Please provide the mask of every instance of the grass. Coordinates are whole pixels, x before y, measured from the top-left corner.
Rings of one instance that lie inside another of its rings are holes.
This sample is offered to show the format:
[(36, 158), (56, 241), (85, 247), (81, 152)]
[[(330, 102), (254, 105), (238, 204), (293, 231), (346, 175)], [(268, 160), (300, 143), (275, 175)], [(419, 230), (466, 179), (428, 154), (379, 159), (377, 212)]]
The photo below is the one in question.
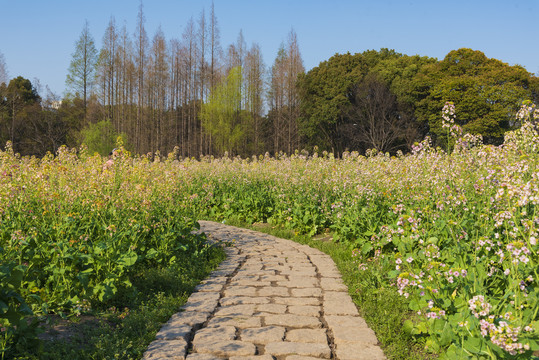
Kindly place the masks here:
[(17, 360), (90, 359), (140, 359), (162, 324), (168, 320), (184, 304), (196, 285), (210, 273), (225, 257), (224, 252), (217, 246), (207, 259), (187, 259), (182, 263), (167, 267), (144, 269), (131, 279), (137, 290), (135, 296), (127, 297), (122, 305), (128, 306), (128, 310), (119, 304), (102, 312), (95, 312), (68, 319), (61, 319), (57, 316), (49, 317), (49, 324), (44, 324), (46, 333), (41, 336), (43, 340), (37, 347), (23, 349)]
[(251, 229), (311, 246), (331, 256), (342, 275), (344, 282), (347, 286), (350, 294), (360, 313), (371, 329), (375, 332), (383, 350), (388, 359), (417, 360), (436, 359), (437, 355), (427, 353), (423, 350), (424, 345), (415, 341), (412, 337), (404, 332), (402, 325), (405, 320), (413, 316), (406, 303), (402, 297), (398, 295), (395, 289), (390, 287), (384, 287), (379, 280), (379, 275), (374, 271), (360, 271), (352, 258), (350, 247), (331, 241), (331, 235), (327, 234), (321, 238), (315, 238), (304, 235), (297, 235), (291, 230), (287, 230), (267, 224), (250, 224), (232, 219), (227, 220), (227, 224)]

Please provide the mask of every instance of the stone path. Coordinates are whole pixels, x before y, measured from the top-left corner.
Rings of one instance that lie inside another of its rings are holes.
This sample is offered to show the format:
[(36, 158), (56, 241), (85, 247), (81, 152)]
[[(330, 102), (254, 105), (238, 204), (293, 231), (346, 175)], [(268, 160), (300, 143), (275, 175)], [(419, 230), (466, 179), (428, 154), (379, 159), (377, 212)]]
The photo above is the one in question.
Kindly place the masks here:
[(174, 315), (160, 330), (144, 355), (144, 359), (229, 360), (301, 360), (334, 359), (342, 360), (385, 359), (374, 333), (359, 316), (335, 265), (329, 256), (313, 248), (269, 235), (212, 222), (200, 221), (201, 229), (217, 240), (233, 242), (234, 246), (226, 248), (227, 258), (210, 276), (198, 286), (180, 312)]

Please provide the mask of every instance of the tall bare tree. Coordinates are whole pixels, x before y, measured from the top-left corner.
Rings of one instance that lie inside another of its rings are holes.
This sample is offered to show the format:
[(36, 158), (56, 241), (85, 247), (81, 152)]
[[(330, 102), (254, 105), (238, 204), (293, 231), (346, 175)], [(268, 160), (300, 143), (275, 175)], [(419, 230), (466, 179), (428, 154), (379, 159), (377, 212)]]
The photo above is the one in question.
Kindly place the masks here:
[(286, 91), (287, 105), (286, 120), (288, 132), (287, 143), (287, 150), (289, 154), (299, 147), (298, 120), (300, 113), (300, 99), (297, 86), (296, 86), (298, 75), (305, 72), (304, 71), (303, 61), (300, 52), (296, 32), (292, 29), (288, 35), (287, 52)]
[(169, 82), (168, 78), (169, 74), (169, 66), (167, 54), (166, 40), (160, 27), (153, 38), (149, 63), (148, 95), (149, 103), (149, 108), (151, 116), (148, 128), (150, 136), (150, 149), (165, 151), (163, 138), (166, 127), (166, 122), (165, 113), (167, 109), (168, 99), (168, 94), (167, 87)]
[(247, 97), (246, 108), (249, 114), (249, 127), (251, 130), (251, 139), (252, 143), (251, 152), (257, 153), (262, 150), (262, 131), (261, 127), (262, 123), (264, 88), (264, 84), (265, 68), (260, 48), (258, 44), (254, 43), (251, 47), (246, 56), (245, 65), (246, 99)]
[(285, 48), (282, 43), (271, 70), (270, 89), (268, 93), (268, 98), (269, 110), (268, 117), (271, 123), (271, 133), (273, 140), (273, 151), (276, 152), (283, 150), (284, 136), (284, 115), (286, 103), (285, 95), (286, 79), (286, 71), (285, 73), (287, 56)]
[(143, 6), (141, 1), (137, 18), (137, 25), (135, 35), (135, 46), (136, 50), (135, 57), (135, 66), (137, 82), (136, 84), (137, 94), (137, 111), (135, 131), (135, 150), (140, 153), (146, 151), (146, 144), (142, 142), (142, 133), (143, 125), (145, 122), (144, 116), (145, 98), (145, 77), (148, 47), (148, 37), (145, 28), (145, 17), (143, 11)]
[(6, 85), (7, 86), (8, 85), (9, 77), (4, 55), (0, 52), (0, 84), (1, 86), (4, 82)]
[(269, 99), (270, 111), (269, 116), (273, 124), (274, 151), (285, 151), (290, 153), (299, 147), (298, 120), (300, 112), (299, 105), (299, 94), (296, 84), (298, 75), (304, 72), (303, 63), (299, 49), (296, 33), (292, 29), (288, 36), (286, 47), (282, 44), (271, 70), (271, 86), (269, 94)]
[(97, 50), (95, 46), (94, 39), (90, 33), (88, 21), (86, 19), (83, 29), (77, 42), (75, 51), (72, 55), (72, 59), (69, 66), (66, 81), (66, 86), (73, 92), (72, 95), (82, 97), (84, 110), (84, 119), (86, 122), (87, 108), (87, 101), (91, 90), (95, 80), (95, 69), (97, 61)]

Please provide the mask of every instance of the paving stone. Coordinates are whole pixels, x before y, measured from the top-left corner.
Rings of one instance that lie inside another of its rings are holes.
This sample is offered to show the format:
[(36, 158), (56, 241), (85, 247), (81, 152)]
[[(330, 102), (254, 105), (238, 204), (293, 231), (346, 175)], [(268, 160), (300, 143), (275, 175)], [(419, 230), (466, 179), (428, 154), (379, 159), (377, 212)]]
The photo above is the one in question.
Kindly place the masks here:
[(204, 342), (194, 343), (193, 350), (199, 353), (207, 353), (215, 355), (224, 357), (239, 356), (248, 356), (256, 354), (256, 348), (254, 344), (240, 341), (236, 340), (230, 341)]
[(289, 289), (285, 287), (264, 287), (259, 289), (258, 290), (258, 295), (261, 296), (266, 296), (270, 297), (273, 296), (284, 297), (289, 296)]
[[(201, 229), (208, 234), (209, 242), (230, 242), (234, 246), (224, 248), (227, 257), (212, 274), (197, 287), (198, 291), (192, 294), (183, 308), (185, 311), (176, 314), (162, 327), (144, 355), (144, 359), (217, 360), (310, 360), (329, 359), (332, 355), (328, 343), (327, 332), (329, 328), (335, 348), (334, 358), (340, 360), (385, 359), (374, 333), (359, 315), (335, 264), (329, 256), (316, 249), (272, 236), (212, 222), (200, 221)], [(192, 353), (185, 354), (189, 346), (185, 340), (193, 336)], [(328, 329), (324, 328), (319, 316), (323, 310)], [(199, 329), (205, 323), (205, 328)]]
[(256, 344), (267, 344), (271, 342), (279, 342), (283, 340), (285, 333), (285, 328), (276, 326), (265, 326), (267, 327), (242, 329), (240, 336), (242, 341), (250, 342)]
[(295, 297), (283, 298), (277, 297), (273, 299), (274, 303), (288, 305), (320, 305), (321, 301), (317, 298), (311, 297)]
[(204, 328), (196, 332), (194, 336), (193, 343), (194, 345), (204, 342), (214, 342), (232, 340), (236, 339), (236, 328), (233, 326), (222, 326), (220, 327), (208, 328)]
[(331, 330), (337, 327), (348, 327), (363, 328), (368, 327), (364, 319), (358, 316), (338, 316), (324, 315), (324, 318), (328, 325)]
[(286, 305), (280, 304), (262, 304), (256, 306), (256, 310), (257, 312), (261, 312), (277, 314), (282, 314), (286, 313), (287, 307)]
[(338, 271), (321, 271), (322, 274), (323, 272), (323, 277), (328, 278), (333, 278), (340, 279), (342, 278), (342, 274)]
[(255, 304), (243, 304), (241, 305), (234, 305), (222, 307), (217, 309), (215, 316), (223, 317), (224, 316), (234, 317), (236, 316), (245, 317), (253, 315), (255, 308)]
[(314, 267), (311, 269), (300, 269), (302, 270), (293, 269), (282, 271), (281, 270), (281, 274), (287, 275), (304, 276), (308, 276), (306, 277), (312, 276), (316, 276), (316, 270)]
[(156, 340), (167, 340), (182, 339), (186, 340), (187, 336), (192, 332), (192, 326), (188, 325), (174, 325), (167, 323), (165, 323), (156, 335)]
[(327, 341), (326, 329), (291, 329), (286, 334), (286, 341), (292, 342), (309, 343), (322, 343), (327, 344), (328, 340)]
[(277, 356), (294, 355), (298, 355), (318, 357), (326, 359), (329, 359), (331, 355), (331, 351), (328, 344), (302, 343), (282, 342), (273, 342), (275, 343), (270, 343), (265, 346), (265, 352), (272, 355)]
[(317, 286), (317, 279), (315, 278), (311, 278), (305, 277), (305, 280), (298, 280), (280, 281), (276, 283), (277, 285), (278, 286), (290, 288), (312, 288)]
[(191, 294), (187, 300), (187, 302), (193, 302), (212, 301), (217, 300), (221, 297), (219, 292), (195, 292)]
[(235, 326), (236, 328), (243, 329), (247, 328), (260, 327), (262, 323), (260, 317), (256, 317), (250, 316), (252, 317), (216, 317), (211, 319), (208, 323), (207, 327), (230, 326)]
[(386, 358), (383, 352), (380, 347), (371, 345), (367, 345), (360, 343), (356, 344), (347, 344), (337, 345), (336, 350), (336, 355), (339, 360), (385, 360)]
[[(200, 284), (218, 284), (223, 285), (227, 282), (228, 278), (229, 277), (210, 277), (210, 278), (203, 280), (202, 280)], [(195, 294), (194, 292), (193, 294)]]
[(195, 287), (195, 291), (202, 292), (219, 292), (223, 289), (224, 285), (225, 284), (213, 283), (207, 283), (203, 284), (200, 284)]
[(302, 315), (307, 316), (320, 316), (320, 312), (321, 310), (320, 306), (297, 305), (296, 305), (292, 305), (288, 307), (288, 312), (292, 314)]
[(257, 289), (255, 287), (241, 286), (228, 286), (224, 291), (224, 295), (225, 297), (238, 296), (256, 296)]
[(323, 303), (323, 310), (325, 315), (358, 315), (358, 311), (355, 305), (351, 302), (345, 302), (330, 300), (325, 300)]
[(317, 277), (313, 276), (301, 276), (289, 275), (288, 279), (289, 279), (290, 282), (299, 282), (307, 285), (311, 283), (311, 286), (301, 286), (304, 287), (317, 287), (318, 281)]
[(347, 292), (348, 290), (347, 286), (343, 283), (337, 279), (329, 278), (322, 277), (320, 280), (320, 287), (326, 291), (338, 291)]
[(215, 277), (226, 277), (232, 274), (236, 269), (237, 268), (226, 268), (224, 269), (218, 269), (211, 272), (210, 276)]
[(247, 286), (260, 287), (271, 286), (271, 284), (269, 281), (265, 281), (246, 279), (238, 279), (240, 280), (235, 280), (231, 281), (230, 285)]
[(271, 281), (269, 282), (276, 281), (285, 281), (287, 280), (286, 276), (282, 275), (262, 275), (264, 276), (260, 276), (260, 280), (265, 281)]
[(320, 358), (316, 357), (305, 356), (297, 355), (289, 355), (291, 356), (286, 356), (285, 360), (320, 360)]
[(320, 321), (317, 317), (304, 316), (291, 314), (283, 314), (281, 315), (273, 315), (265, 316), (264, 319), (266, 325), (276, 325), (288, 327), (293, 328), (318, 328), (322, 327), (322, 323)]
[(214, 300), (210, 301), (204, 301), (188, 302), (180, 308), (183, 310), (186, 311), (196, 311), (209, 312), (213, 312), (219, 302), (218, 300)]
[(295, 297), (317, 297), (322, 295), (322, 290), (319, 288), (300, 288), (296, 289), (291, 289), (291, 295)]
[(186, 360), (221, 360), (223, 359), (210, 354), (206, 354), (192, 353), (193, 354), (189, 354), (186, 358)]
[(290, 271), (290, 266), (282, 265), (269, 265), (271, 266), (267, 266), (263, 269), (268, 270), (272, 270), (281, 273), (285, 272)]
[(147, 350), (144, 354), (143, 359), (147, 360), (162, 359), (167, 358), (165, 359), (183, 360), (185, 356), (187, 347), (187, 342), (181, 338), (176, 340), (155, 340), (148, 346)]
[(352, 327), (345, 327), (339, 326), (332, 328), (332, 330), (335, 344), (361, 343), (375, 345), (379, 342), (373, 330), (369, 328), (365, 327), (358, 328)]
[(246, 274), (236, 274), (235, 276), (231, 278), (232, 283), (233, 282), (239, 280), (259, 280), (260, 278), (260, 276), (258, 275)]
[(221, 299), (220, 302), (221, 306), (239, 305), (242, 304), (268, 304), (270, 301), (268, 297), (256, 297), (238, 296), (235, 296), (231, 297), (226, 297)]
[(210, 312), (194, 312), (188, 311), (186, 312), (180, 312), (172, 315), (168, 322), (168, 324), (190, 325), (196, 328), (206, 322), (210, 315)]
[(350, 296), (347, 292), (333, 291), (325, 291), (323, 295), (323, 300), (325, 301), (329, 300), (330, 301), (351, 302), (353, 302), (351, 297)]

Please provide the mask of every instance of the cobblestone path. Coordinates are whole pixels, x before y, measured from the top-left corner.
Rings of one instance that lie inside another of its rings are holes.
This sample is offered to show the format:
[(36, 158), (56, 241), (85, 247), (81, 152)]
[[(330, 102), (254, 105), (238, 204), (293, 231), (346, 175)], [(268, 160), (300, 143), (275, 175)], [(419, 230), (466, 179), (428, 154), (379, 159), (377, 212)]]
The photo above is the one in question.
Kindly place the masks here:
[(313, 248), (269, 235), (212, 222), (200, 221), (201, 229), (217, 240), (233, 242), (234, 246), (225, 248), (227, 257), (213, 273), (197, 287), (180, 312), (172, 316), (158, 333), (144, 355), (144, 359), (228, 360), (307, 360), (324, 359), (357, 360), (365, 359), (374, 360), (385, 358), (374, 333), (359, 316), (335, 265), (329, 256)]

